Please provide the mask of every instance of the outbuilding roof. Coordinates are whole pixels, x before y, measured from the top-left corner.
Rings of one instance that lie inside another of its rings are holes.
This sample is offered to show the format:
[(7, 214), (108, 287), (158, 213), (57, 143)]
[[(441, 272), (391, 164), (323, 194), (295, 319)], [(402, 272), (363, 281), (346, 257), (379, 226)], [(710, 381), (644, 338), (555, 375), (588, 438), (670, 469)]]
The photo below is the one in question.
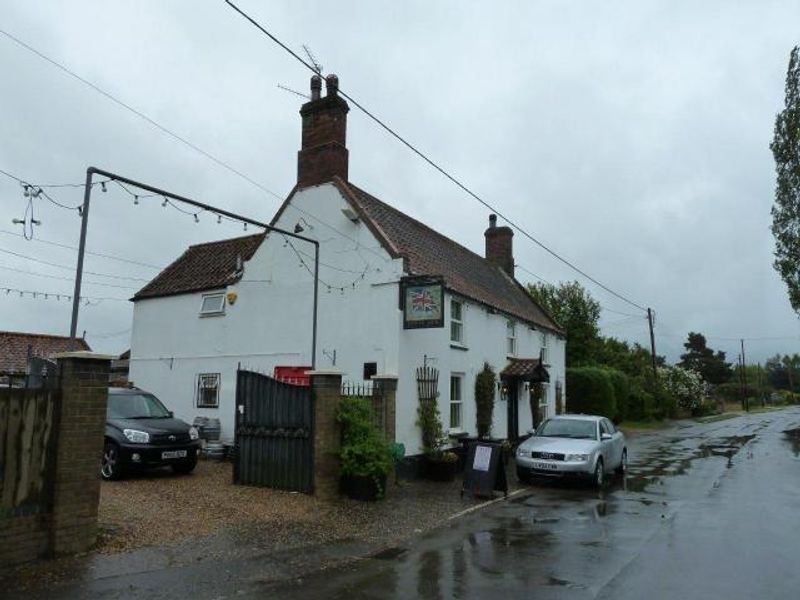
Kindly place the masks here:
[(57, 353), (76, 351), (91, 351), (90, 345), (81, 337), (74, 340), (66, 336), (61, 336), (20, 332), (0, 331), (0, 375), (22, 374), (27, 372), (28, 358), (48, 358)]
[(168, 266), (134, 296), (134, 300), (188, 293), (224, 287), (238, 281), (241, 275), (241, 264), (250, 259), (264, 238), (264, 233), (251, 235), (190, 246), (181, 256)]

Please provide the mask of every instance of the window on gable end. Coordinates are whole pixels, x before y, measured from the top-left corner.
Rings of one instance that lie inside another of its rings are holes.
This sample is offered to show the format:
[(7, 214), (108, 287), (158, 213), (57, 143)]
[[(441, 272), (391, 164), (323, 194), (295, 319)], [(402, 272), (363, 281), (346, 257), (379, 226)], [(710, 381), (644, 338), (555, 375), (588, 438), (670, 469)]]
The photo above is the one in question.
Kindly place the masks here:
[(223, 315), (225, 311), (225, 297), (224, 293), (216, 293), (212, 294), (203, 294), (200, 311), (200, 316), (208, 316)]

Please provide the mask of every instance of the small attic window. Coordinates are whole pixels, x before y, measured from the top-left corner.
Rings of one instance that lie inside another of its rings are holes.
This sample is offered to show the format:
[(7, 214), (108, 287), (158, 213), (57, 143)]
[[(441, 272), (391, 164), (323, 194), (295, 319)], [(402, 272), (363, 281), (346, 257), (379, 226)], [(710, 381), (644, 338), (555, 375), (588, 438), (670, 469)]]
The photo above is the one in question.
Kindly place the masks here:
[(223, 315), (225, 306), (225, 295), (222, 293), (217, 293), (213, 294), (203, 294), (200, 312), (200, 316), (208, 316)]

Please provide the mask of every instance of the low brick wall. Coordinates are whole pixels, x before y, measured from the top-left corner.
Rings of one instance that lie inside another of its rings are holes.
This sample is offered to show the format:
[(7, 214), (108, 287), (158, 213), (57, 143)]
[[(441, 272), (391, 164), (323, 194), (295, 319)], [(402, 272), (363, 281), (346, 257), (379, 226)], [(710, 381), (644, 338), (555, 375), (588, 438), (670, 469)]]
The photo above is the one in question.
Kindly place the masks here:
[[(105, 423), (110, 357), (83, 353), (72, 353), (59, 356), (60, 387), (52, 390), (4, 390), (8, 414), (0, 442), (0, 472), (3, 476), (0, 494), (0, 568), (6, 567), (43, 557), (86, 551), (95, 543), (100, 486), (99, 470)], [(29, 400), (32, 395), (37, 396), (35, 405)]]

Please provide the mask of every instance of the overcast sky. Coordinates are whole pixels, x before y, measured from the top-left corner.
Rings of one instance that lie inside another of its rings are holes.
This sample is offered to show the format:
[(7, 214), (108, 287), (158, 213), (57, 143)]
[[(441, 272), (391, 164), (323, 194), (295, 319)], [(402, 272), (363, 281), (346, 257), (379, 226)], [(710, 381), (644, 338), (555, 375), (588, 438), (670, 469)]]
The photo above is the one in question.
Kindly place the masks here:
[[(688, 330), (700, 331), (735, 361), (740, 336), (747, 340), (748, 361), (762, 360), (776, 352), (800, 352), (800, 325), (788, 302), (785, 287), (773, 269), (770, 209), (774, 194), (774, 164), (769, 148), (776, 111), (781, 110), (789, 50), (800, 41), (799, 2), (384, 2), (263, 2), (240, 0), (240, 6), (298, 52), (307, 43), (326, 72), (338, 73), (342, 88), (539, 239), (620, 294), (656, 311), (657, 350), (676, 360)], [(2, 0), (0, 27), (242, 172), (283, 198), (295, 183), (302, 98), (278, 88), (278, 84), (306, 92), (310, 73), (219, 0), (54, 1)], [(280, 201), (167, 135), (0, 34), (0, 168), (33, 183), (80, 183), (91, 164), (266, 221)], [(352, 107), (349, 117), (350, 180), (481, 254), (489, 213)], [(240, 227), (203, 218), (200, 224), (153, 199), (136, 205), (120, 189), (93, 196), (88, 250), (157, 266), (169, 264), (188, 244), (242, 234)], [(24, 216), (26, 202), (19, 184), (0, 175), (0, 249), (72, 268), (77, 252), (44, 242), (77, 246), (80, 220), (75, 212), (35, 199), (35, 240), (25, 241), (10, 220)], [(129, 296), (142, 281), (86, 274), (85, 296), (105, 299), (82, 309), (79, 327), (95, 350), (118, 353), (128, 347), (132, 314)], [(606, 308), (602, 321), (605, 334), (648, 344), (644, 314), (581, 278), (518, 234), (515, 238), (516, 262), (551, 282), (578, 278)], [(0, 329), (67, 335), (70, 315), (69, 302), (0, 293)], [(72, 271), (0, 253), (0, 287), (70, 294)], [(89, 255), (86, 270), (147, 281), (156, 269)], [(48, 191), (61, 204), (80, 204), (81, 188), (56, 188)], [(518, 269), (522, 282), (535, 279)]]

